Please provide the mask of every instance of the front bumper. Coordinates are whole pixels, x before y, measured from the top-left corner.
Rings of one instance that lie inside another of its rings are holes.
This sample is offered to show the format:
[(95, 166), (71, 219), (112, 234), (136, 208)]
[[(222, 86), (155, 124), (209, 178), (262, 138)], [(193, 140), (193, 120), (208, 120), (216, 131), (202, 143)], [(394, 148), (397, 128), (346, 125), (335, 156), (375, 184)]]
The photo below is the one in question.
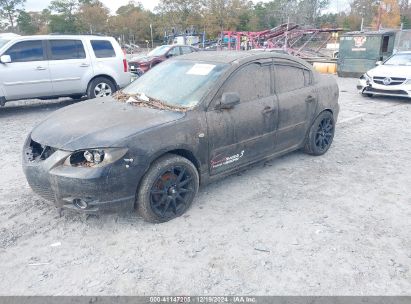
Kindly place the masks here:
[(384, 96), (389, 96), (402, 97), (411, 98), (411, 84), (391, 85), (392, 86), (377, 84), (372, 81), (368, 81), (365, 79), (359, 79), (357, 86), (357, 90), (362, 94), (368, 94)]
[(33, 191), (45, 199), (54, 203), (57, 208), (73, 210), (84, 213), (95, 213), (108, 210), (115, 211), (133, 210), (135, 202), (137, 186), (142, 176), (144, 169), (126, 162), (122, 159), (114, 163), (102, 168), (88, 168), (72, 167), (63, 165), (64, 161), (72, 152), (56, 151), (51, 156), (44, 160), (31, 161), (23, 153), (23, 170), (26, 176), (28, 182)]

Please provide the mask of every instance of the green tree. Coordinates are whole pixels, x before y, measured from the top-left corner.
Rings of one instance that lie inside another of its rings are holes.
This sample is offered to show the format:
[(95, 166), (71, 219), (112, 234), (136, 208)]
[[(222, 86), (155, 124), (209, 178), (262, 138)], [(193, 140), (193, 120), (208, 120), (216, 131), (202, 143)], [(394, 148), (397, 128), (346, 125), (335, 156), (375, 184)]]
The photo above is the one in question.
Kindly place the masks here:
[(321, 16), (321, 12), (326, 8), (327, 8), (329, 4), (329, 0), (303, 0), (299, 2), (299, 8), (298, 10), (300, 13), (299, 23), (311, 25), (312, 26), (316, 25), (317, 18)]
[(50, 11), (58, 13), (50, 16), (50, 21), (49, 25), (51, 32), (64, 33), (76, 33), (78, 30), (77, 16), (76, 14), (79, 7), (79, 1), (75, 0), (53, 0), (50, 5)]
[(19, 32), (23, 33), (27, 35), (32, 35), (38, 32), (39, 29), (38, 29), (34, 23), (32, 18), (30, 14), (24, 11), (21, 11), (17, 19), (17, 23), (19, 31)]
[(15, 29), (16, 19), (18, 16), (19, 11), (23, 8), (24, 5), (26, 0), (0, 0), (0, 19), (5, 19), (6, 21), (6, 25), (12, 29)]
[(125, 42), (144, 42), (145, 40), (149, 40), (151, 35), (150, 30), (150, 24), (154, 23), (155, 19), (153, 14), (149, 11), (143, 9), (141, 4), (136, 4), (132, 2), (124, 6), (120, 7), (117, 11), (117, 15), (109, 18), (108, 25), (108, 32), (112, 35), (121, 38)]
[(156, 8), (156, 12), (158, 13), (160, 19), (163, 26), (162, 30), (167, 31), (174, 29), (178, 32), (184, 31), (192, 27), (202, 28), (202, 4), (200, 0), (161, 0), (159, 4)]
[(259, 2), (253, 6), (253, 14), (256, 21), (255, 28), (257, 30), (262, 30), (266, 29), (273, 28), (278, 25), (279, 21), (278, 13), (277, 12), (277, 8), (275, 7), (275, 3), (276, 2), (272, 1), (267, 3)]
[(77, 19), (79, 28), (83, 32), (89, 32), (90, 34), (97, 33), (103, 33), (107, 30), (109, 15), (109, 9), (103, 5), (100, 1), (96, 0), (94, 1), (88, 1), (85, 3), (81, 4), (77, 15)]

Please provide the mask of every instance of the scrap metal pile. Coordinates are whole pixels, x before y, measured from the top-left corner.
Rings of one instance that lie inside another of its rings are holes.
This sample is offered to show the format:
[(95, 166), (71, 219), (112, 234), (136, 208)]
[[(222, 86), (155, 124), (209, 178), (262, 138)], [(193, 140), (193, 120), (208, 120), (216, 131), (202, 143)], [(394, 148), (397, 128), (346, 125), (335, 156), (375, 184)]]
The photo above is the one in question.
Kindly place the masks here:
[(324, 28), (320, 29), (310, 28), (304, 28), (297, 24), (293, 23), (286, 23), (272, 29), (258, 32), (244, 32), (226, 31), (222, 32), (222, 41), (226, 41), (228, 50), (257, 49), (281, 49), (290, 54), (304, 58), (323, 57), (329, 56), (321, 52), (328, 43), (337, 41), (338, 35), (344, 29), (340, 28)]

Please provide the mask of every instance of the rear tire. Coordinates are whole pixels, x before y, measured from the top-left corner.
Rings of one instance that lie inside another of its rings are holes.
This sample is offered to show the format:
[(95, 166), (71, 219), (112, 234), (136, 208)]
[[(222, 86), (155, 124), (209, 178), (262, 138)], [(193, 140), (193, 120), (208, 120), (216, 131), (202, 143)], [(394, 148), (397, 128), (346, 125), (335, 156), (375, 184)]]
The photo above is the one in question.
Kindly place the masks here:
[(144, 220), (154, 223), (160, 223), (169, 221), (184, 214), (190, 207), (198, 191), (199, 185), (199, 175), (195, 166), (187, 159), (177, 155), (171, 154), (166, 154), (153, 163), (141, 181), (137, 194), (137, 211)]
[(315, 120), (312, 125), (310, 129), (308, 137), (304, 148), (304, 152), (311, 155), (318, 156), (325, 154), (329, 149), (333, 141), (334, 136), (335, 132), (335, 123), (334, 118), (332, 112), (326, 111), (320, 114)]
[(115, 93), (116, 89), (116, 87), (114, 83), (109, 79), (105, 77), (97, 77), (90, 82), (87, 91), (87, 95), (89, 99), (99, 98), (104, 97), (110, 96)]

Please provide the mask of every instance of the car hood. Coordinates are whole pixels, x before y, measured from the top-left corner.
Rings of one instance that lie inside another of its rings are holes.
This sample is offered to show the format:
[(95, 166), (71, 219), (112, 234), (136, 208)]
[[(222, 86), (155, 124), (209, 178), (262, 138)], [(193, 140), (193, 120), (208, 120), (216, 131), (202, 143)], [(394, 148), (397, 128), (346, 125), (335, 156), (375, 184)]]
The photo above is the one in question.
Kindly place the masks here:
[(373, 77), (375, 76), (386, 77), (390, 77), (411, 78), (411, 66), (400, 66), (386, 65), (382, 65), (376, 67), (368, 72), (368, 76), (369, 75)]
[(82, 102), (62, 109), (49, 116), (32, 131), (31, 138), (36, 142), (45, 145), (64, 150), (72, 151), (89, 148), (98, 148), (111, 147), (130, 136), (135, 134), (182, 118), (186, 114), (179, 112), (167, 111), (137, 106), (116, 101), (111, 97)]

